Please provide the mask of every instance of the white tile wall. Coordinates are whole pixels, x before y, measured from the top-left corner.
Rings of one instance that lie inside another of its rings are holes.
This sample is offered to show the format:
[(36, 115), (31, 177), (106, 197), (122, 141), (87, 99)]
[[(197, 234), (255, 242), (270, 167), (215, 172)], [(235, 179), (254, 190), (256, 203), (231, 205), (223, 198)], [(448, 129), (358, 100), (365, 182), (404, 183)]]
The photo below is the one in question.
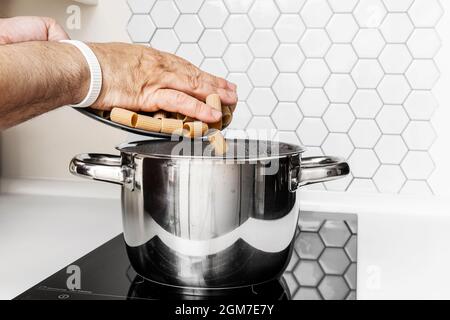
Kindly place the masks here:
[(440, 71), (434, 59), (441, 46), (441, 38), (435, 29), (444, 11), (438, 0), (155, 0), (127, 0), (133, 14), (128, 26), (130, 37), (134, 42), (145, 43), (182, 56), (209, 72), (225, 77), (238, 84), (239, 103), (231, 129), (277, 129), (281, 139), (293, 143), (301, 143), (310, 148), (309, 154), (333, 154), (348, 158), (352, 168), (352, 174), (348, 179), (318, 187), (331, 190), (394, 193), (432, 193), (428, 180), (435, 166), (429, 152), (437, 135), (430, 121), (438, 105), (432, 91), (440, 76)]

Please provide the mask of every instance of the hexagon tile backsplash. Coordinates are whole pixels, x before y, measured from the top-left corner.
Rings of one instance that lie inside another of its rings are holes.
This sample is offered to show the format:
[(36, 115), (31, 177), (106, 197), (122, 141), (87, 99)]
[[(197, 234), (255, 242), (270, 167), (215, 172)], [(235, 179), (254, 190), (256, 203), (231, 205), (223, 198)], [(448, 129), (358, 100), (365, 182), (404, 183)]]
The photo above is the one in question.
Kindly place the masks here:
[(441, 40), (435, 28), (444, 12), (439, 0), (164, 0), (127, 0), (133, 14), (127, 27), (131, 40), (136, 43), (148, 43), (158, 49), (178, 54), (207, 71), (226, 78), (238, 84), (239, 103), (231, 129), (277, 129), (280, 140), (305, 145), (310, 155), (330, 154), (348, 158), (352, 169), (352, 176), (342, 180), (312, 187), (329, 190), (416, 194), (433, 193), (428, 180), (435, 167), (429, 151), (435, 139), (435, 132), (430, 120), (437, 106), (432, 90), (440, 75), (434, 58), (440, 48)]
[(297, 234), (292, 258), (283, 277), (289, 287), (293, 300), (356, 300), (357, 294), (357, 215), (326, 214), (307, 212), (301, 212)]

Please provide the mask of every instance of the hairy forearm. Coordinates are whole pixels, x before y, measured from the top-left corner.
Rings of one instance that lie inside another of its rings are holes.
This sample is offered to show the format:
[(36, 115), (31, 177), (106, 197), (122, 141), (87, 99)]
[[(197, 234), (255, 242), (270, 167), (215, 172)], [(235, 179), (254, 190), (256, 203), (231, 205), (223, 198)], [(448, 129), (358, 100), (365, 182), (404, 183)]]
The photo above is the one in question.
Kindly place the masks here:
[(64, 105), (79, 103), (87, 93), (90, 79), (90, 75), (88, 66), (79, 50), (72, 45), (53, 42), (27, 42), (24, 43), (0, 46), (0, 130), (6, 129), (31, 118)]

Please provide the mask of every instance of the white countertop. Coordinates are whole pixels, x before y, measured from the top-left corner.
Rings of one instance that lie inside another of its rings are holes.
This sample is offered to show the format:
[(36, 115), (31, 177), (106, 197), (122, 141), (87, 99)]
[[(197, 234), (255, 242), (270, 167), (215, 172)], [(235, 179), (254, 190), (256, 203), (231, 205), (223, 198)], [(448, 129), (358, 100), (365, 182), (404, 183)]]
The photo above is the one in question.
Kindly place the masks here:
[[(358, 239), (358, 299), (439, 299), (450, 298), (450, 294), (447, 289), (450, 285), (450, 203), (447, 199), (370, 195), (363, 195), (301, 191), (301, 210), (323, 212), (357, 213), (359, 218)], [(42, 186), (41, 190), (44, 195), (0, 195), (0, 295), (0, 299), (11, 299), (97, 247), (111, 239), (122, 231), (119, 199), (105, 197), (101, 199), (65, 196), (49, 196), (50, 191)], [(64, 190), (75, 190), (68, 187)]]
[(120, 202), (116, 199), (92, 199), (68, 197), (21, 195), (0, 195), (0, 299), (11, 299), (38, 283), (62, 268), (116, 236), (122, 231), (120, 207)]

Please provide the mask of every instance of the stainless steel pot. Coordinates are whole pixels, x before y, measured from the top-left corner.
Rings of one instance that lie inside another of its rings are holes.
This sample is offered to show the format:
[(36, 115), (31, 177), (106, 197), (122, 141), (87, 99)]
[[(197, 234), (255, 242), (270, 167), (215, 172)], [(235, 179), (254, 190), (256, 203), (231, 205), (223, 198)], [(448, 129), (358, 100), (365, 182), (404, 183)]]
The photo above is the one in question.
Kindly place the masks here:
[(173, 286), (199, 288), (233, 288), (254, 285), (280, 277), (290, 260), (299, 214), (298, 188), (304, 185), (331, 180), (347, 175), (350, 171), (347, 163), (332, 157), (301, 158), (302, 147), (281, 143), (240, 140), (229, 141), (230, 151), (224, 156), (215, 156), (208, 153), (209, 145), (204, 141), (188, 142), (155, 140), (125, 144), (118, 147), (121, 156), (94, 154), (79, 155), (72, 160), (69, 170), (75, 175), (122, 185), (122, 206), (124, 233), (128, 254), (132, 265), (141, 276), (156, 282)]

